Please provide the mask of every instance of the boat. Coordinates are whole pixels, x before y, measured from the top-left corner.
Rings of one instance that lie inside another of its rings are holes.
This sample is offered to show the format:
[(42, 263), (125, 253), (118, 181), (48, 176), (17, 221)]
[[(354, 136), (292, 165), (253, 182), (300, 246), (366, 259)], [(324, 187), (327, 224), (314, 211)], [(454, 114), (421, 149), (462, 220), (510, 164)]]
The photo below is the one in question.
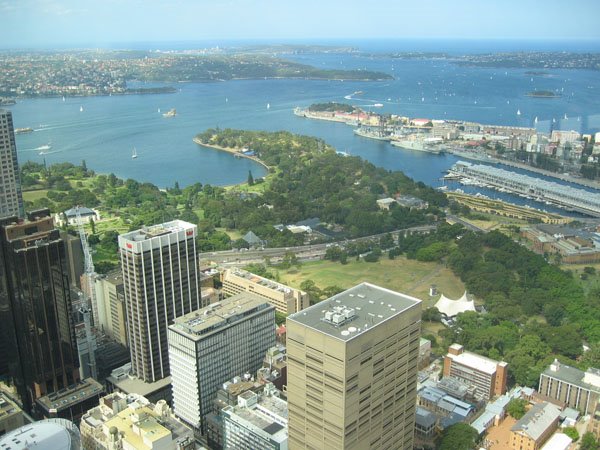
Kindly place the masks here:
[(519, 108), (517, 111), (517, 115), (519, 115), (520, 117), (521, 113)]
[(267, 109), (270, 109), (270, 103), (267, 103)]
[(364, 92), (359, 90), (360, 91), (356, 91), (352, 94), (355, 95), (360, 95), (364, 94)]
[(67, 101), (66, 100), (65, 96), (63, 96), (62, 99), (63, 102)]
[(177, 113), (175, 108), (174, 108), (170, 110), (166, 113), (163, 113), (163, 117), (169, 118), (174, 117), (178, 114)]
[(380, 103), (375, 103), (373, 106), (373, 107), (378, 108), (383, 107), (384, 105)]
[(137, 152), (135, 147), (133, 147), (132, 154), (131, 158), (134, 159), (138, 158), (137, 157)]
[(30, 133), (34, 131), (33, 128), (27, 127), (25, 128), (17, 128), (14, 130), (15, 134), (21, 134)]
[(438, 146), (435, 146), (430, 143), (426, 142), (422, 140), (406, 140), (395, 140), (391, 141), (391, 144), (398, 147), (410, 150), (414, 150), (434, 154), (438, 154), (442, 153), (442, 149)]
[(159, 107), (158, 109), (158, 113), (162, 112), (161, 111)]
[(80, 112), (83, 112), (84, 111), (83, 106), (80, 106)]
[(383, 136), (380, 132), (374, 131), (376, 132), (360, 127), (362, 128), (357, 128), (353, 130), (354, 134), (355, 134), (362, 137), (369, 138), (382, 141), (390, 141), (390, 136), (384, 135)]

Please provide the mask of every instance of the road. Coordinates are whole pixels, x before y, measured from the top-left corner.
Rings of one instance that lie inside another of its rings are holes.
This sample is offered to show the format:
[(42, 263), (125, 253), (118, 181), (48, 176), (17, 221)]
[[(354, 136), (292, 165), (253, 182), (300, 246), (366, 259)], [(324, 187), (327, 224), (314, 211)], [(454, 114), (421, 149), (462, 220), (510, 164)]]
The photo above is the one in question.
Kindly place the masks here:
[[(201, 261), (215, 263), (221, 265), (245, 265), (254, 262), (263, 262), (265, 258), (269, 258), (273, 261), (283, 258), (286, 252), (293, 252), (300, 260), (309, 260), (320, 259), (325, 255), (327, 248), (333, 245), (344, 245), (351, 242), (356, 242), (367, 241), (379, 238), (388, 233), (363, 237), (350, 240), (336, 242), (324, 244), (316, 244), (282, 248), (269, 248), (254, 250), (250, 249), (232, 250), (200, 253), (199, 257)], [(425, 225), (390, 232), (396, 241), (399, 234), (428, 233), (437, 228), (437, 225)]]
[(489, 231), (488, 230), (476, 226), (462, 219), (455, 215), (449, 214), (447, 214), (446, 219), (449, 223), (458, 223), (462, 225), (468, 230), (487, 233)]

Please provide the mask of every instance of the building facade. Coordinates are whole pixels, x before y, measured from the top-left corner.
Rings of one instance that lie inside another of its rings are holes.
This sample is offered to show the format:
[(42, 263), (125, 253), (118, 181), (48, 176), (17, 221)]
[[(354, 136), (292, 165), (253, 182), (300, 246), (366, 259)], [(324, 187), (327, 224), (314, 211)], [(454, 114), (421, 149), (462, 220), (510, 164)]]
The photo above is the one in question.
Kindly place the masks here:
[(239, 396), (237, 406), (226, 406), (221, 412), (223, 420), (224, 449), (241, 450), (253, 450), (257, 449), (270, 450), (288, 450), (288, 433), (287, 429), (288, 415), (287, 402), (270, 394), (267, 388), (261, 395), (251, 391), (247, 391)]
[(0, 218), (13, 216), (24, 217), (24, 208), (22, 196), (16, 145), (12, 115), (10, 111), (0, 109), (0, 182)]
[(229, 269), (224, 272), (223, 277), (223, 291), (226, 297), (244, 292), (251, 292), (263, 298), (275, 307), (278, 312), (285, 314), (291, 314), (306, 308), (310, 305), (309, 301), (309, 297), (307, 293), (262, 277), (241, 269)]
[(99, 315), (99, 320), (97, 324), (103, 332), (107, 334), (122, 345), (128, 346), (128, 340), (125, 296), (124, 289), (123, 276), (121, 272), (112, 272), (103, 277), (96, 278), (95, 283), (96, 300), (98, 305), (98, 310), (104, 313)]
[(4, 369), (14, 381), (24, 404), (24, 409), (30, 411), (36, 399), (44, 395), (66, 388), (79, 380), (79, 365), (73, 321), (69, 279), (64, 245), (59, 233), (54, 226), (48, 209), (30, 212), (26, 221), (13, 217), (0, 220), (0, 313), (1, 317), (0, 338), (4, 352), (0, 358), (5, 362)]
[(118, 239), (122, 270), (128, 329), (128, 336), (133, 374), (147, 382), (154, 382), (170, 375), (167, 340), (167, 329), (174, 319), (201, 308), (198, 262), (195, 242), (197, 230), (197, 226), (180, 220), (176, 220), (120, 235)]
[(242, 293), (176, 319), (173, 325), (169, 327), (168, 336), (174, 407), (176, 415), (200, 433), (206, 435), (206, 416), (214, 410), (214, 402), (217, 392), (225, 381), (242, 373), (254, 373), (261, 367), (266, 351), (275, 344), (275, 308), (260, 297), (250, 293)]
[(421, 312), (421, 301), (415, 298), (366, 283), (363, 283), (287, 318), (288, 398), (289, 420), (289, 449), (335, 448), (340, 449), (413, 449)]
[(449, 347), (448, 353), (444, 359), (443, 377), (451, 376), (456, 378), (475, 387), (475, 395), (488, 399), (505, 393), (508, 375), (508, 364), (502, 361), (498, 362), (482, 356), (469, 352), (465, 351), (463, 346), (458, 344), (454, 344)]
[(0, 436), (1, 436), (24, 425), (24, 417), (23, 412), (19, 406), (7, 395), (3, 392), (0, 391)]
[(585, 372), (581, 370), (561, 363), (555, 359), (553, 363), (540, 376), (539, 387), (538, 392), (551, 398), (564, 403), (570, 407), (578, 410), (585, 415), (594, 413), (595, 406), (600, 398), (600, 372), (598, 369), (590, 368)]

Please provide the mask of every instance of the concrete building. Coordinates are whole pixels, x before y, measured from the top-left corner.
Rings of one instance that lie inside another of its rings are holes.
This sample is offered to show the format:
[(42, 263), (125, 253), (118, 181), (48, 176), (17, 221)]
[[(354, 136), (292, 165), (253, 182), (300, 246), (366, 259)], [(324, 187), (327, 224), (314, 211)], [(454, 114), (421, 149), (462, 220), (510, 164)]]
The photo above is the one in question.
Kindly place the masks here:
[(475, 387), (475, 394), (485, 399), (489, 399), (495, 396), (504, 394), (506, 391), (506, 387), (508, 375), (508, 363), (501, 361), (499, 362), (464, 350), (464, 346), (457, 344), (452, 344), (449, 348), (448, 353), (444, 358), (443, 377), (452, 376)]
[(311, 448), (361, 449), (370, 448), (413, 449), (418, 358), (421, 315), (421, 300), (366, 283), (362, 283), (287, 318), (289, 441), (290, 449)]
[(19, 173), (19, 168), (17, 158), (17, 150), (12, 117), (12, 113), (8, 110), (0, 109), (0, 159), (1, 163), (0, 172), (0, 218), (13, 216), (24, 217), (24, 210)]
[(572, 264), (591, 264), (600, 261), (600, 238), (596, 233), (581, 229), (563, 226), (549, 225), (538, 225), (534, 226), (521, 228), (521, 235), (531, 242), (533, 251), (539, 254), (545, 254), (560, 255), (561, 263)]
[(72, 303), (65, 248), (59, 233), (55, 228), (48, 209), (29, 212), (27, 220), (11, 217), (0, 219), (0, 324), (0, 374), (9, 376), (15, 382), (26, 412), (31, 411), (36, 399), (76, 383), (79, 379), (79, 362), (73, 323)]
[(540, 375), (539, 388), (539, 393), (553, 399), (564, 403), (568, 406), (578, 410), (585, 415), (593, 413), (596, 404), (600, 397), (600, 372), (598, 369), (590, 368), (585, 372), (581, 370), (561, 363), (557, 359)]
[(88, 378), (56, 393), (49, 394), (36, 400), (38, 410), (44, 418), (48, 419), (53, 418), (62, 418), (77, 422), (86, 411), (97, 404), (99, 399), (104, 394), (104, 387), (92, 378)]
[(516, 450), (538, 450), (557, 428), (559, 419), (560, 411), (557, 407), (547, 402), (535, 404), (511, 429), (510, 440), (510, 448)]
[(203, 435), (206, 434), (206, 416), (214, 410), (213, 402), (217, 392), (224, 381), (243, 373), (255, 373), (262, 365), (266, 351), (275, 344), (275, 308), (267, 303), (263, 298), (251, 293), (241, 293), (217, 303), (177, 318), (168, 330), (169, 355), (171, 368), (174, 408), (176, 415)]
[(128, 363), (123, 366), (115, 369), (111, 372), (110, 376), (106, 378), (107, 391), (110, 392), (118, 391), (128, 395), (141, 395), (153, 403), (163, 400), (172, 405), (172, 397), (171, 376), (152, 382), (147, 382), (131, 373), (131, 363)]
[(28, 424), (21, 427), (0, 437), (0, 449), (5, 450), (44, 450), (49, 449), (72, 450), (79, 450), (82, 448), (81, 443), (81, 439), (79, 430), (75, 424), (65, 419), (47, 419)]
[(10, 398), (5, 393), (0, 391), (0, 436), (4, 435), (9, 432), (14, 430), (24, 425), (25, 421), (23, 412), (19, 406)]
[(118, 239), (122, 270), (127, 314), (128, 336), (133, 373), (146, 382), (154, 382), (170, 375), (167, 339), (167, 329), (174, 319), (201, 308), (198, 263), (195, 241), (198, 226), (180, 220), (176, 220), (120, 235)]
[(299, 311), (309, 306), (309, 297), (307, 293), (251, 273), (241, 269), (228, 269), (223, 274), (223, 291), (226, 297), (245, 292), (251, 292), (263, 298), (275, 307), (278, 312), (285, 314), (291, 314)]
[(597, 403), (594, 409), (590, 414), (590, 420), (587, 431), (593, 433), (597, 439), (600, 439), (600, 403)]
[(142, 396), (114, 393), (100, 399), (99, 405), (89, 410), (82, 418), (80, 426), (83, 447), (87, 450), (192, 450), (196, 448), (193, 436), (193, 431), (172, 417), (170, 409), (164, 401), (159, 401), (155, 405)]
[(581, 135), (579, 132), (572, 130), (568, 131), (562, 130), (553, 130), (550, 139), (552, 142), (571, 143), (581, 139)]
[(98, 211), (86, 207), (80, 206), (82, 207), (75, 207), (65, 211), (61, 214), (57, 213), (54, 218), (58, 226), (61, 226), (65, 224), (76, 226), (80, 224), (87, 224), (93, 221), (98, 221), (100, 218)]
[(125, 296), (124, 289), (123, 276), (121, 272), (117, 271), (97, 278), (95, 282), (96, 297), (99, 311), (101, 311), (97, 325), (101, 330), (121, 345), (128, 346), (128, 340)]
[(237, 406), (227, 406), (222, 410), (224, 434), (224, 449), (247, 450), (263, 449), (268, 450), (288, 450), (288, 432), (287, 428), (288, 418), (287, 402), (270, 393), (273, 392), (266, 387), (261, 395), (248, 390), (239, 396)]

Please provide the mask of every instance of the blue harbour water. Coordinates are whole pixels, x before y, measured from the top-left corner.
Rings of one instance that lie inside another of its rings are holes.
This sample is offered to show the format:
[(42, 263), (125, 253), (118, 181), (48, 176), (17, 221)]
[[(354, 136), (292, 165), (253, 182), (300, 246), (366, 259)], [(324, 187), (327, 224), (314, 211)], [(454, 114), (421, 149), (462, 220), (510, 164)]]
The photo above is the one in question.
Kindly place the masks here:
[[(441, 186), (440, 176), (458, 159), (450, 155), (434, 155), (396, 148), (387, 143), (354, 136), (351, 127), (342, 124), (304, 119), (293, 115), (293, 107), (303, 107), (315, 102), (346, 101), (344, 97), (356, 91), (365, 92), (350, 102), (367, 110), (416, 117), (465, 120), (502, 125), (534, 126), (536, 116), (538, 130), (547, 132), (555, 119), (554, 129), (571, 129), (586, 133), (600, 131), (600, 77), (597, 72), (581, 70), (545, 70), (546, 76), (526, 75), (527, 69), (507, 69), (463, 67), (446, 60), (402, 60), (345, 53), (289, 55), (296, 61), (324, 68), (359, 69), (382, 71), (394, 75), (394, 80), (371, 82), (296, 80), (242, 80), (214, 83), (176, 83), (177, 93), (171, 94), (116, 96), (76, 98), (25, 99), (10, 107), (13, 112), (15, 127), (33, 127), (36, 132), (17, 136), (19, 160), (53, 163), (65, 161), (78, 163), (85, 160), (88, 167), (100, 173), (114, 173), (120, 177), (151, 182), (161, 187), (171, 186), (177, 181), (182, 187), (196, 182), (224, 185), (245, 181), (250, 169), (255, 177), (264, 175), (264, 168), (250, 160), (236, 158), (226, 153), (201, 147), (191, 142), (194, 135), (210, 127), (230, 127), (268, 131), (283, 130), (320, 137), (336, 148), (390, 170), (401, 170), (411, 177), (432, 186)], [(401, 43), (369, 41), (355, 45), (366, 51), (445, 50), (441, 42)], [(481, 43), (453, 42), (449, 49), (455, 53), (523, 49), (523, 43), (501, 41), (484, 47)], [(600, 51), (599, 43), (585, 41), (581, 43), (553, 44), (529, 43), (531, 49)], [(500, 197), (523, 204), (524, 199), (482, 188), (466, 187), (465, 191), (475, 190), (495, 198)], [(526, 93), (535, 89), (561, 92), (562, 97), (550, 99), (525, 97)], [(177, 117), (166, 118), (161, 114), (176, 107)], [(130, 158), (134, 146), (139, 156), (135, 159)], [(50, 144), (52, 149), (44, 151), (38, 148)], [(384, 104), (383, 108), (373, 108), (374, 103)]]

